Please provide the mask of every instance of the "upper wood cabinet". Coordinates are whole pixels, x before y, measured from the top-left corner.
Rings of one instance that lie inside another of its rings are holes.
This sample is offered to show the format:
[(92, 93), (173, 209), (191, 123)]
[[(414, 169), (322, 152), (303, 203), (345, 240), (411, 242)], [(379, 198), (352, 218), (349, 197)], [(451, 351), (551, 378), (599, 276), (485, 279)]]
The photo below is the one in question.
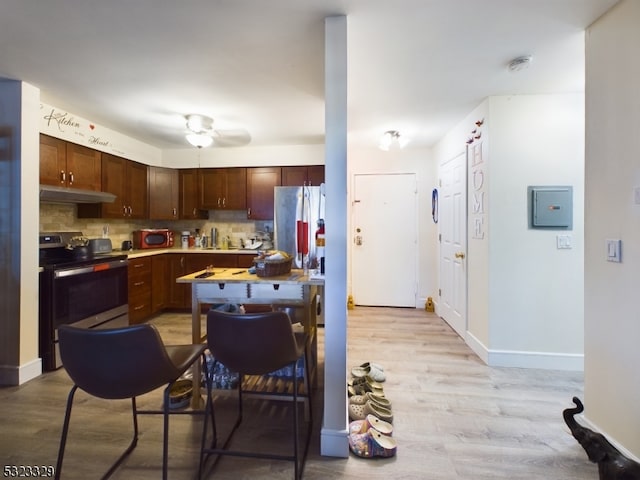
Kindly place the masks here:
[(200, 208), (210, 210), (220, 209), (233, 210), (244, 210), (247, 206), (246, 196), (247, 180), (247, 168), (207, 168), (199, 170), (199, 204)]
[(78, 218), (113, 218), (144, 219), (148, 218), (148, 166), (106, 153), (102, 153), (102, 191), (116, 195), (115, 201), (111, 203), (89, 204), (78, 204)]
[(149, 218), (153, 220), (174, 220), (178, 219), (179, 205), (179, 171), (174, 169), (149, 166)]
[(201, 210), (199, 206), (199, 184), (198, 186), (199, 174), (198, 169), (181, 169), (179, 172), (179, 219), (197, 219), (208, 218), (208, 212)]
[(281, 185), (281, 173), (282, 169), (279, 167), (261, 167), (259, 168), (247, 168), (247, 218), (254, 220), (272, 220), (274, 208), (274, 187)]
[(40, 180), (41, 184), (97, 191), (101, 191), (101, 167), (100, 152), (95, 150), (46, 135), (40, 133)]
[(282, 186), (296, 186), (309, 185), (318, 186), (325, 181), (324, 165), (313, 165), (311, 166), (292, 166), (282, 167)]

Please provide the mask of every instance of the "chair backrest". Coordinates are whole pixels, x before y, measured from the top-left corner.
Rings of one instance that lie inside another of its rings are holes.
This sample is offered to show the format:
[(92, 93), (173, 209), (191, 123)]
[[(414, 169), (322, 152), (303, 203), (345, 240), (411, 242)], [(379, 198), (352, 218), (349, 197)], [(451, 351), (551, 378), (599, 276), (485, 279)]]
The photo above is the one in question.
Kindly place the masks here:
[(80, 328), (64, 325), (58, 328), (59, 344), (62, 364), (75, 384), (83, 390), (97, 397), (111, 399), (134, 397), (146, 393), (175, 379), (180, 375), (168, 356), (160, 336), (155, 328), (149, 323), (118, 328), (104, 329), (92, 329)]
[(277, 370), (295, 362), (304, 352), (304, 342), (297, 340), (292, 328), (290, 318), (285, 312), (279, 311), (255, 313), (251, 314), (229, 313), (212, 310), (207, 313), (207, 341), (210, 352), (214, 357), (232, 371), (250, 375), (263, 375)]

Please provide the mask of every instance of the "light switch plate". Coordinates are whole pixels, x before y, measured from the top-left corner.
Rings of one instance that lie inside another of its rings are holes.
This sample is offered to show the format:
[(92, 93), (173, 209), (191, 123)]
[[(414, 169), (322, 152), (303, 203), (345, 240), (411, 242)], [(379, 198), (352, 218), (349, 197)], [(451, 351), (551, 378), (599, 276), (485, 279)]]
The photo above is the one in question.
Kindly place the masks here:
[(571, 235), (558, 235), (556, 236), (557, 244), (557, 249), (571, 249), (572, 247), (572, 239)]
[(606, 257), (607, 261), (612, 262), (621, 263), (621, 251), (622, 245), (620, 239), (606, 239)]

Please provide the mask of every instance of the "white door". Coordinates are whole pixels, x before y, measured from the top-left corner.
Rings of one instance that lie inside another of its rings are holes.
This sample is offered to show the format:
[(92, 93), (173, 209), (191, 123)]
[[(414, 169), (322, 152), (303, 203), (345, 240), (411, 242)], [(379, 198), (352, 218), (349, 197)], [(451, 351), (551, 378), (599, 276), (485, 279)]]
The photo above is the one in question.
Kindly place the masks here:
[(417, 204), (416, 179), (414, 174), (362, 174), (354, 176), (354, 186), (351, 230), (352, 254), (352, 291), (354, 303), (358, 305), (379, 306), (416, 307), (417, 271)]
[(466, 246), (467, 230), (467, 183), (466, 154), (462, 153), (444, 165), (441, 170), (439, 198), (440, 266), (440, 293), (438, 309), (439, 315), (464, 339), (467, 326), (466, 312), (467, 294)]

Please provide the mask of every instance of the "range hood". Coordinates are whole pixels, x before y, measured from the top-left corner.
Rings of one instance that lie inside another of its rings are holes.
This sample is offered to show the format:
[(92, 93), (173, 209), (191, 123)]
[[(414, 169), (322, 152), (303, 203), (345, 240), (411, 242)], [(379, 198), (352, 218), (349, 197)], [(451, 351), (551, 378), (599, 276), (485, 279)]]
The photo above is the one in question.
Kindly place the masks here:
[(40, 201), (47, 203), (71, 203), (75, 204), (82, 203), (114, 203), (116, 196), (107, 192), (102, 192), (80, 189), (44, 185), (40, 185)]

